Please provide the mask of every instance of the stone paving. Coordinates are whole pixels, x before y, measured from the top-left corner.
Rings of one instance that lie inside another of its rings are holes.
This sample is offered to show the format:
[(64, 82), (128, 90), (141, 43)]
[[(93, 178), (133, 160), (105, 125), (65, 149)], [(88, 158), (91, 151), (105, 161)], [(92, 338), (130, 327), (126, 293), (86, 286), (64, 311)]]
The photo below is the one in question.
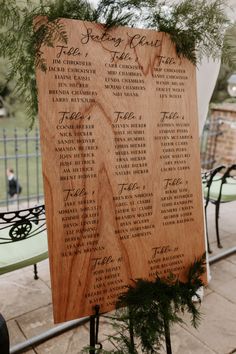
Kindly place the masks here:
[[(186, 325), (174, 327), (171, 331), (172, 349), (173, 354), (211, 354), (215, 353), (222, 354), (236, 353), (236, 254), (235, 254), (210, 266), (211, 279), (205, 293), (201, 307), (202, 319), (200, 327), (196, 330), (191, 327), (186, 316)], [(30, 267), (0, 276), (0, 311), (7, 321), (10, 334), (11, 347), (43, 332), (54, 327), (52, 315), (50, 280), (48, 265), (48, 260), (38, 264), (40, 280), (33, 280), (33, 269)], [(86, 324), (47, 341), (27, 351), (26, 354), (76, 354), (81, 353), (83, 347), (89, 344), (89, 325)], [(224, 250), (231, 247), (236, 246), (236, 202), (221, 205), (220, 222), (220, 232)], [(210, 206), (208, 213), (209, 234), (214, 255), (221, 251), (216, 246), (214, 222), (214, 206)], [(99, 339), (103, 344), (105, 349), (109, 350), (109, 344), (106, 340), (106, 335), (111, 332), (110, 326), (102, 318), (99, 335)], [(161, 354), (167, 353), (163, 348)]]

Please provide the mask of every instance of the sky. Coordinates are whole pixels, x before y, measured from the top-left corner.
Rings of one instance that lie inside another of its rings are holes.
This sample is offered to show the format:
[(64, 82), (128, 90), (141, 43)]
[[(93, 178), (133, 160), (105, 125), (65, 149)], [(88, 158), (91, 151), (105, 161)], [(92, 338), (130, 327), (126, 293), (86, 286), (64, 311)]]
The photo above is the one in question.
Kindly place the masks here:
[[(236, 20), (236, 0), (227, 0), (227, 3), (229, 6), (227, 10), (227, 12), (231, 19)], [(91, 4), (95, 5), (96, 6), (98, 4), (99, 0), (89, 0)]]
[(90, 3), (94, 5), (97, 5), (99, 1), (100, 0), (90, 0)]

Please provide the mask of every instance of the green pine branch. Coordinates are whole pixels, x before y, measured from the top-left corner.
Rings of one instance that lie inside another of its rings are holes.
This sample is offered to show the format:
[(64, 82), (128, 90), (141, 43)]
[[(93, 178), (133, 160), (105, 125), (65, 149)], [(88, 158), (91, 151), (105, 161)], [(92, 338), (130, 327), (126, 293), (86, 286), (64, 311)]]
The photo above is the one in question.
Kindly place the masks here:
[[(87, 0), (40, 0), (37, 6), (33, 0), (25, 0), (25, 4), (16, 0), (1, 0), (0, 22), (2, 26), (0, 32), (0, 56), (9, 59), (9, 67), (8, 80), (14, 77), (16, 82), (16, 91), (24, 98), (32, 125), (37, 113), (37, 93), (34, 69), (36, 65), (44, 71), (47, 69), (45, 60), (40, 49), (42, 45), (52, 46), (59, 42), (66, 43), (67, 39), (66, 30), (59, 19), (64, 18), (92, 21), (104, 23), (108, 31), (111, 26), (134, 26), (138, 24), (143, 27), (165, 32), (169, 34), (176, 47), (177, 55), (186, 57), (196, 65), (204, 55), (208, 57), (220, 58), (222, 49), (224, 53), (224, 60), (233, 57), (236, 63), (236, 50), (231, 37), (223, 43), (225, 29), (229, 24), (224, 10), (225, 0), (212, 0), (208, 3), (204, 0), (182, 0), (179, 4), (169, 0), (160, 1), (156, 0), (101, 0), (95, 10)], [(43, 16), (44, 20), (38, 20), (37, 24), (33, 23), (38, 16)]]
[[(177, 53), (181, 56), (187, 57), (192, 62), (196, 65), (200, 62), (203, 56), (212, 57), (216, 59), (221, 57), (221, 52), (223, 47), (224, 35), (226, 28), (230, 24), (225, 12), (226, 1), (222, 0), (216, 0), (208, 2), (204, 0), (184, 0), (179, 3), (173, 3), (170, 1), (163, 1), (158, 9), (153, 11), (152, 23), (152, 27), (163, 32), (169, 33), (170, 37), (176, 46)], [(166, 12), (166, 16), (164, 16), (163, 11), (164, 6), (170, 9)]]
[[(181, 324), (184, 323), (182, 315), (186, 312), (190, 314), (192, 327), (197, 328), (201, 319), (201, 314), (199, 310), (199, 306), (200, 299), (197, 292), (204, 285), (202, 281), (202, 277), (206, 270), (205, 253), (200, 258), (195, 260), (188, 270), (186, 275), (187, 281), (185, 282), (180, 281), (176, 275), (171, 274), (166, 278), (157, 277), (154, 281), (149, 281), (142, 279), (135, 280), (133, 285), (128, 287), (127, 292), (121, 295), (117, 303), (117, 315), (109, 318), (113, 325), (115, 334), (108, 338), (114, 349), (110, 351), (100, 350), (99, 353), (130, 354), (137, 354), (140, 347), (143, 353), (159, 353), (161, 347), (165, 339), (165, 323), (170, 327), (177, 323)], [(195, 298), (199, 299), (197, 303)]]

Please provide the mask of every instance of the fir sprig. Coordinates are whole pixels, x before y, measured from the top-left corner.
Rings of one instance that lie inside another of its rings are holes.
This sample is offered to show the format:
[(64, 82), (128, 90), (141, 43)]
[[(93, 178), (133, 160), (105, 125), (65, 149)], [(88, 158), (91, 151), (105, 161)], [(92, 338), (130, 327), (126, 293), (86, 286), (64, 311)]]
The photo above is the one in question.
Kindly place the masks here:
[[(68, 0), (64, 1), (58, 0), (45, 3), (42, 0), (39, 5), (35, 6), (32, 1), (27, 0), (27, 6), (21, 6), (17, 4), (15, 0), (4, 1), (1, 7), (1, 13), (0, 18), (5, 28), (2, 32), (0, 42), (0, 56), (9, 59), (9, 68), (8, 81), (15, 77), (16, 86), (15, 91), (18, 96), (24, 99), (27, 109), (27, 114), (29, 117), (32, 125), (36, 116), (38, 111), (37, 90), (35, 75), (35, 64), (44, 71), (47, 69), (46, 64), (46, 60), (42, 56), (41, 47), (45, 45), (51, 47), (58, 41), (63, 43), (67, 43), (67, 34), (64, 27), (59, 19), (60, 17), (71, 18), (76, 18), (89, 21), (93, 20), (94, 11), (87, 1)], [(15, 19), (12, 14), (17, 14)]]
[(217, 0), (209, 2), (209, 3), (204, 0), (185, 0), (179, 3), (173, 3), (169, 1), (163, 1), (158, 9), (153, 11), (152, 20), (152, 26), (158, 30), (169, 34), (173, 42), (175, 43), (178, 54), (186, 57), (195, 64), (201, 61), (203, 56), (218, 58), (221, 56), (221, 52), (223, 45), (224, 35), (226, 28), (229, 24), (225, 11), (226, 2), (223, 0)]
[[(132, 286), (129, 286), (127, 292), (120, 297), (117, 303), (117, 314), (112, 320), (114, 327), (115, 335), (109, 336), (109, 341), (114, 345), (114, 350), (109, 351), (101, 350), (98, 353), (131, 354), (137, 354), (140, 346), (143, 353), (158, 353), (165, 338), (165, 334), (166, 326), (170, 327), (177, 323), (184, 323), (182, 316), (187, 311), (191, 317), (191, 324), (195, 329), (199, 325), (201, 317), (199, 307), (200, 298), (197, 291), (203, 286), (202, 275), (206, 272), (205, 254), (193, 262), (186, 274), (187, 282), (180, 281), (176, 275), (171, 274), (166, 278), (157, 277), (154, 281), (149, 281), (141, 279), (136, 280)], [(195, 298), (199, 301), (195, 303)]]
[[(87, 0), (40, 0), (39, 5), (35, 5), (33, 0), (25, 0), (25, 4), (14, 0), (1, 0), (0, 24), (2, 25), (0, 40), (0, 56), (7, 58), (10, 62), (8, 80), (15, 78), (17, 92), (25, 100), (28, 112), (32, 123), (37, 114), (37, 93), (34, 70), (36, 65), (46, 71), (46, 60), (42, 56), (41, 45), (53, 46), (58, 41), (65, 43), (67, 39), (67, 33), (59, 18), (67, 18), (99, 22), (103, 22), (108, 31), (110, 27), (120, 25), (139, 26), (169, 33), (170, 37), (175, 44), (178, 55), (186, 57), (196, 65), (204, 55), (215, 58), (220, 56), (223, 48), (225, 59), (236, 58), (236, 48), (229, 39), (223, 46), (224, 29), (229, 24), (224, 10), (225, 0), (212, 0), (208, 3), (204, 0), (183, 0), (178, 3), (168, 0), (159, 1), (155, 0), (100, 0), (96, 10)], [(42, 21), (36, 25), (34, 20), (39, 15), (47, 18), (46, 22)]]

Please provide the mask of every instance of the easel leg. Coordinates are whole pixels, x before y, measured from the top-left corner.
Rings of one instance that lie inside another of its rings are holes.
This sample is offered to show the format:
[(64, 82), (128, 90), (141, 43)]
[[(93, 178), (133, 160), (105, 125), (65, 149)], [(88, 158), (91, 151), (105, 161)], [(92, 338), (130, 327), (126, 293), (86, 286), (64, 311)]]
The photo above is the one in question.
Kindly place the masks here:
[(168, 354), (172, 354), (171, 342), (170, 335), (170, 331), (168, 322), (164, 319), (165, 333), (166, 349), (166, 353)]
[(135, 350), (134, 335), (134, 331), (132, 319), (131, 310), (130, 308), (128, 309), (129, 313), (129, 326), (130, 342), (133, 353)]
[(93, 316), (90, 316), (90, 347), (93, 348), (89, 350), (89, 354), (95, 354), (95, 348), (96, 340), (95, 336), (96, 338), (95, 329), (95, 315), (91, 315)]
[(9, 354), (10, 352), (9, 335), (7, 326), (5, 320), (1, 314), (0, 315), (0, 345), (1, 353), (4, 354)]
[(95, 314), (91, 316), (90, 317), (90, 344), (91, 350), (90, 348), (89, 354), (96, 354), (96, 346), (99, 346), (100, 349), (102, 349), (102, 345), (99, 343), (98, 342), (99, 321), (99, 309), (100, 309), (99, 305), (96, 305), (95, 308)]

